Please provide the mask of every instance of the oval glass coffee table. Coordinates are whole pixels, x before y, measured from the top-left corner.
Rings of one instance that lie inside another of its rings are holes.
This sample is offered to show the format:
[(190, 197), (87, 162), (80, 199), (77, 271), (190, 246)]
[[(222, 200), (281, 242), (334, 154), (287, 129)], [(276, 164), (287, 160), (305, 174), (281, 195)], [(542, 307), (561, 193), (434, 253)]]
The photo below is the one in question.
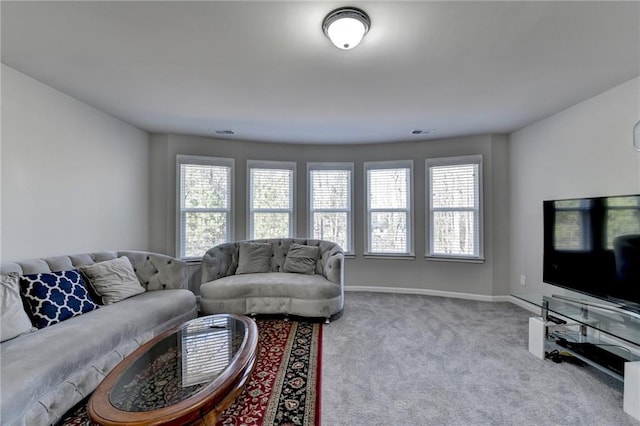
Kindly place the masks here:
[(89, 418), (102, 425), (200, 424), (213, 425), (222, 411), (226, 409), (240, 393), (251, 372), (255, 362), (258, 337), (258, 330), (254, 321), (246, 316), (221, 314), (198, 318), (167, 331), (138, 348), (117, 365), (100, 384), (90, 399), (88, 406)]

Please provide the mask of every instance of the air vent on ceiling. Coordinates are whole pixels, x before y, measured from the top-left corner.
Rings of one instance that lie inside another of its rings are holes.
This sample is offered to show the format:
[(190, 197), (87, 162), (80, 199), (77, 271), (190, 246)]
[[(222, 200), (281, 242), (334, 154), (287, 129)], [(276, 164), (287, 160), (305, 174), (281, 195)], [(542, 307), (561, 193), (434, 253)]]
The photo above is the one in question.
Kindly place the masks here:
[(416, 129), (411, 132), (414, 135), (427, 135), (431, 134), (435, 132), (435, 129)]

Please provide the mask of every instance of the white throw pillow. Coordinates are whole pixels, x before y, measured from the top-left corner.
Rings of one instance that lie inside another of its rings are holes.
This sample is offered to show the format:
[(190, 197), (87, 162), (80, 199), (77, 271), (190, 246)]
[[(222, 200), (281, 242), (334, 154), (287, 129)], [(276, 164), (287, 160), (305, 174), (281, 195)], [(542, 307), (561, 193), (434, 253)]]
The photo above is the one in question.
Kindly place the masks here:
[(145, 290), (141, 285), (134, 271), (130, 261), (127, 257), (124, 256), (119, 258), (80, 267), (80, 271), (84, 274), (92, 288), (102, 299), (104, 305), (112, 304), (144, 292)]
[(0, 343), (30, 331), (34, 328), (24, 308), (19, 289), (19, 273), (11, 273), (7, 275), (0, 275)]

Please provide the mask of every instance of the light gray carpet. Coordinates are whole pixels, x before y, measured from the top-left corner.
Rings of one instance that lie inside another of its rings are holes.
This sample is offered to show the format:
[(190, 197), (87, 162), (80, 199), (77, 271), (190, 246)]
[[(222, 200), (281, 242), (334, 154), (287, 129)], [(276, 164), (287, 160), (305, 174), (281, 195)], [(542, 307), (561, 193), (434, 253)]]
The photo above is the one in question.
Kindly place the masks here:
[(510, 303), (494, 303), (426, 296), (347, 292), (343, 317), (324, 328), (322, 378), (322, 424), (327, 426), (346, 425), (583, 425), (605, 426), (640, 424), (622, 410), (623, 384), (591, 368), (540, 360), (527, 351), (528, 318), (534, 314)]

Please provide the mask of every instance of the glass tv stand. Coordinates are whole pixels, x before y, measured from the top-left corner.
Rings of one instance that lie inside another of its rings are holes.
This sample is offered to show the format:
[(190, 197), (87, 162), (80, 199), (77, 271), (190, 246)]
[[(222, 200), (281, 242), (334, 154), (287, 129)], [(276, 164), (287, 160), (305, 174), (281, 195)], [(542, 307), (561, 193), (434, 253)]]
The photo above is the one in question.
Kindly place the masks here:
[(640, 313), (627, 310), (618, 305), (578, 297), (561, 295), (513, 294), (515, 298), (540, 308), (541, 316), (529, 318), (529, 351), (539, 358), (545, 359), (545, 350), (547, 346), (570, 353), (590, 365), (619, 380), (624, 381), (624, 411), (633, 417), (640, 420)]

